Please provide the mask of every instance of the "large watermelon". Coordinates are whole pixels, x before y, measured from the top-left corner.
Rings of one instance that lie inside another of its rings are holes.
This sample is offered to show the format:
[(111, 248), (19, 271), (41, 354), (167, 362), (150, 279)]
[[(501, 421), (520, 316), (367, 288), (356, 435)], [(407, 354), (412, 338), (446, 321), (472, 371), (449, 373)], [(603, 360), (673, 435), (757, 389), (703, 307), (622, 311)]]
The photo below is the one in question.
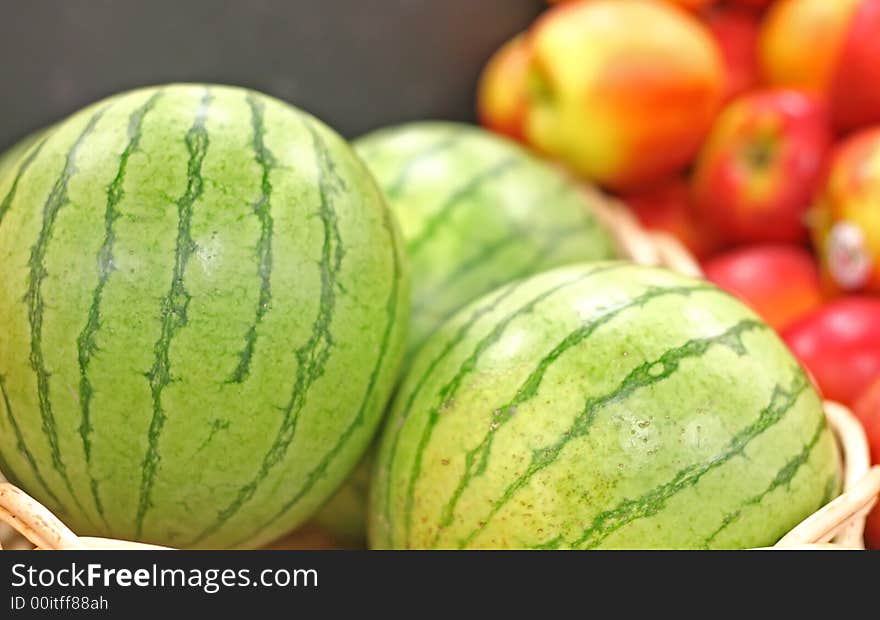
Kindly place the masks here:
[(402, 354), (407, 319), (408, 275), (394, 219), (372, 177), (347, 144), (319, 121), (283, 103), (251, 91), (220, 86), (176, 85), (124, 93), (93, 105), (54, 127), (0, 182), (3, 211), (0, 226), (0, 467), (79, 532), (191, 547), (252, 546), (267, 542), (302, 522), (332, 493), (363, 453), (382, 415)]
[(836, 445), (825, 422), (820, 400), (807, 377), (775, 333), (739, 302), (708, 283), (659, 269), (612, 262), (562, 268), (505, 286), (465, 308), (435, 334), (418, 355), (398, 394), (382, 439), (371, 496), (371, 543), (378, 548), (724, 548), (769, 545), (836, 494), (840, 485)]
[(421, 122), (380, 130), (355, 141), (355, 147), (374, 174), (398, 217), (412, 267), (413, 285), (409, 352), (415, 351), (433, 330), (462, 306), (500, 285), (553, 267), (574, 262), (612, 258), (616, 255), (612, 238), (589, 209), (592, 203), (603, 199), (597, 192), (580, 186), (565, 175), (512, 142), (476, 127), (445, 122)]

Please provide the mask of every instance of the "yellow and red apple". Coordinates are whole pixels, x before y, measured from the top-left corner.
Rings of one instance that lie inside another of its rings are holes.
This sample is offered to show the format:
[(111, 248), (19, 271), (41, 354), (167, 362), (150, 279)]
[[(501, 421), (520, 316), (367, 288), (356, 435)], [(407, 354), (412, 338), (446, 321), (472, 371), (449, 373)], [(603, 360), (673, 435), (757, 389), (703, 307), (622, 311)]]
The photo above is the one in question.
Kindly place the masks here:
[(477, 101), (477, 109), (480, 122), (489, 129), (517, 140), (523, 140), (523, 126), (528, 104), (527, 87), (527, 79), (531, 57), (527, 37), (521, 34), (507, 42), (491, 58), (482, 72), (478, 86)]
[(725, 85), (724, 67), (719, 49), (705, 27), (689, 14), (663, 3), (634, 0), (586, 0), (556, 6), (540, 17), (528, 34), (531, 53), (528, 102), (524, 131), (527, 141), (540, 151), (561, 160), (585, 178), (615, 189), (628, 189), (660, 180), (685, 167), (693, 158), (720, 106)]
[(880, 293), (880, 126), (856, 133), (838, 147), (834, 155), (824, 189), (818, 198), (810, 219), (815, 244), (821, 258), (826, 283), (834, 291), (859, 291)]
[(726, 106), (717, 120), (698, 159), (692, 180), (695, 206), (732, 242), (804, 242), (808, 237), (805, 218), (815, 191), (820, 187), (826, 158), (831, 144), (831, 133), (824, 105), (814, 97), (797, 91), (783, 90), (761, 90), (742, 96)]
[(782, 330), (798, 319), (819, 308), (823, 303), (818, 266), (811, 254), (802, 247), (784, 244), (758, 244), (735, 249), (716, 256), (702, 264), (707, 278), (718, 286), (744, 301), (771, 326), (778, 330)]
[(813, 91), (827, 97), (834, 122), (838, 129), (846, 131), (880, 121), (880, 0), (782, 0), (771, 7), (767, 17), (760, 38), (760, 57), (764, 76), (769, 84)]

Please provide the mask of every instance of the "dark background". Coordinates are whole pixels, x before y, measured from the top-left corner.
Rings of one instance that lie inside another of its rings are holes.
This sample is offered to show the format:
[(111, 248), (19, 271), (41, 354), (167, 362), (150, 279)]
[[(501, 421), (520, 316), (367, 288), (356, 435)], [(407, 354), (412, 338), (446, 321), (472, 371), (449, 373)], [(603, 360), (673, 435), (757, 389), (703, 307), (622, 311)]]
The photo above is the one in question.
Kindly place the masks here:
[(0, 148), (106, 95), (138, 86), (176, 81), (214, 82), (247, 86), (275, 95), (314, 113), (346, 135), (355, 136), (378, 126), (419, 118), (472, 119), (474, 86), (483, 63), (502, 42), (527, 26), (545, 5), (537, 0), (0, 0)]

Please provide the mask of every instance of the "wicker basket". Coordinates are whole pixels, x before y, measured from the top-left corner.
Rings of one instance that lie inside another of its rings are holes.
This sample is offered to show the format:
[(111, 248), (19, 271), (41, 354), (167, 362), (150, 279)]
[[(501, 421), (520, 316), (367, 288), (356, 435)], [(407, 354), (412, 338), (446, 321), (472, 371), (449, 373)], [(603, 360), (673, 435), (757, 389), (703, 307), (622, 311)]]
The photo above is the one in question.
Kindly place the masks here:
[[(772, 549), (864, 549), (863, 534), (865, 520), (880, 492), (880, 466), (871, 467), (866, 436), (860, 424), (846, 407), (832, 402), (825, 402), (825, 413), (841, 449), (844, 475), (844, 490), (841, 495), (807, 518), (782, 538)], [(68, 528), (44, 506), (10, 483), (0, 481), (0, 522), (0, 542), (5, 549), (81, 550), (86, 549), (165, 549), (156, 546), (126, 541), (78, 536)], [(674, 237), (663, 233), (646, 232), (624, 206), (590, 195), (590, 200), (601, 220), (613, 231), (622, 253), (640, 264), (663, 266), (688, 275), (701, 276), (699, 264)], [(328, 546), (329, 542), (318, 533), (307, 531), (294, 538), (284, 539), (270, 547), (277, 549)]]

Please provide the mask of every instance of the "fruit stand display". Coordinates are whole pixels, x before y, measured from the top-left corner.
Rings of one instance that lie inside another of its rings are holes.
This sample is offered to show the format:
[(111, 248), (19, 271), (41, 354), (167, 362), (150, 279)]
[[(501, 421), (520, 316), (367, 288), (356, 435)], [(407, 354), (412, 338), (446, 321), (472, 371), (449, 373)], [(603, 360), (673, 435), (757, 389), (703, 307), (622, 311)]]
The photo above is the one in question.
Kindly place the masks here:
[(27, 138), (0, 156), (0, 469), (0, 519), (10, 526), (0, 540), (9, 549), (145, 548), (614, 549), (880, 548), (880, 249), (880, 0), (560, 0), (488, 60), (476, 91), (478, 126), (429, 120), (382, 128), (349, 143), (324, 123), (286, 102), (243, 88), (198, 84), (147, 87), (107, 98)]

